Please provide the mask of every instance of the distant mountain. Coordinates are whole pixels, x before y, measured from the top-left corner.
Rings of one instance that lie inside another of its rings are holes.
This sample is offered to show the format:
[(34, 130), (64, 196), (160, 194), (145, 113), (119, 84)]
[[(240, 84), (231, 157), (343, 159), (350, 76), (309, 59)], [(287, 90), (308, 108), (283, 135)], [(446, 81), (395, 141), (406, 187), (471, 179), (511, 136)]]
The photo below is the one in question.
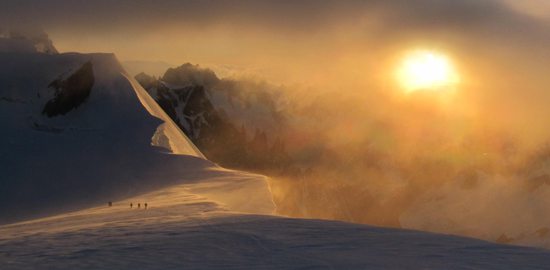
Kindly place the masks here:
[(282, 112), (277, 104), (277, 97), (267, 86), (260, 83), (247, 82), (218, 78), (213, 71), (188, 63), (176, 68), (171, 68), (166, 71), (163, 76), (158, 78), (142, 73), (138, 74), (135, 78), (159, 104), (164, 110), (205, 154), (208, 158), (223, 165), (242, 168), (255, 169), (271, 169), (287, 165), (289, 160), (280, 136), (281, 131), (284, 127), (285, 119)]
[(129, 75), (134, 76), (142, 72), (149, 74), (153, 76), (161, 76), (168, 69), (174, 66), (174, 65), (161, 61), (153, 61), (131, 60), (123, 61), (122, 64)]

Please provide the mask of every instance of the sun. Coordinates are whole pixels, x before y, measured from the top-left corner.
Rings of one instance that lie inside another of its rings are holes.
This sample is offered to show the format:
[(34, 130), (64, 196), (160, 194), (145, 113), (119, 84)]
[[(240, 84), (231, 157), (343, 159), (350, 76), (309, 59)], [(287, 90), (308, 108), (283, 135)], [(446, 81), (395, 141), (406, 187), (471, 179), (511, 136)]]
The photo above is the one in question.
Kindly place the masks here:
[(459, 83), (459, 78), (458, 74), (449, 58), (442, 54), (432, 51), (416, 51), (406, 55), (397, 71), (397, 79), (406, 92), (412, 92), (421, 90), (438, 91), (446, 90), (454, 88)]

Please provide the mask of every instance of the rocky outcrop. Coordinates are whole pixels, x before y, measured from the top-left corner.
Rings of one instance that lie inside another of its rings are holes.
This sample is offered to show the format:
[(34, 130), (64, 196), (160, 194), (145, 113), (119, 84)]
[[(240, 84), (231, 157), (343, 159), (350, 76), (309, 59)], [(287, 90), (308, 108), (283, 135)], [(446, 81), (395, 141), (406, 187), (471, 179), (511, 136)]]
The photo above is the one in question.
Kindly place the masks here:
[(175, 68), (169, 68), (162, 77), (162, 81), (181, 86), (194, 85), (200, 85), (206, 87), (210, 87), (218, 83), (220, 80), (212, 70), (208, 69), (201, 69), (198, 65), (194, 65), (187, 63)]
[(289, 157), (285, 151), (284, 141), (279, 138), (277, 134), (271, 133), (260, 126), (262, 121), (251, 121), (242, 117), (257, 116), (266, 122), (280, 123), (281, 118), (277, 113), (275, 103), (269, 93), (261, 91), (246, 92), (238, 87), (238, 82), (219, 79), (214, 72), (208, 69), (202, 69), (195, 65), (185, 64), (179, 67), (168, 69), (162, 78), (157, 79), (144, 73), (135, 76), (136, 80), (141, 84), (158, 103), (162, 108), (209, 159), (226, 166), (256, 170), (261, 169), (274, 169), (289, 164)]
[(45, 115), (49, 117), (54, 117), (60, 115), (64, 115), (70, 111), (79, 107), (83, 103), (84, 103), (89, 96), (94, 83), (94, 77), (92, 64), (91, 62), (87, 62), (79, 69), (76, 72), (66, 79), (59, 79), (50, 83), (49, 87), (55, 89), (54, 98), (48, 101), (45, 105), (42, 112)]
[(135, 76), (135, 78), (140, 84), (143, 88), (148, 89), (152, 88), (157, 80), (156, 78), (147, 74), (143, 72), (141, 72)]

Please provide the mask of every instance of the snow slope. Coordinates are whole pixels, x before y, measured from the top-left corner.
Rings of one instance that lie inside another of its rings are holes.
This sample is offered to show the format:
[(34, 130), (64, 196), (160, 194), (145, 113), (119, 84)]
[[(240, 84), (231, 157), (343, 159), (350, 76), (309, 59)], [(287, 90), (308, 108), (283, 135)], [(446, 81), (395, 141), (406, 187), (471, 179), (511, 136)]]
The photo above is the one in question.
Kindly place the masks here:
[[(205, 157), (201, 152), (190, 140), (157, 103), (139, 84), (135, 79), (129, 76), (125, 75), (128, 80), (135, 91), (140, 101), (150, 114), (164, 121), (157, 129), (156, 133), (160, 133), (167, 138), (167, 148), (174, 154), (190, 155), (205, 159)], [(162, 143), (157, 143), (153, 140), (154, 145), (162, 146)]]
[[(473, 239), (394, 229), (387, 229), (329, 221), (290, 219), (281, 217), (238, 213), (230, 209), (247, 210), (243, 205), (255, 206), (254, 201), (248, 196), (259, 196), (250, 190), (238, 190), (249, 185), (243, 180), (251, 177), (234, 172), (226, 172), (225, 176), (209, 176), (207, 181), (177, 185), (114, 203), (111, 208), (106, 205), (76, 212), (0, 227), (0, 260), (3, 270), (20, 269), (261, 269), (550, 269), (550, 252), (545, 250), (499, 245)], [(212, 194), (218, 192), (222, 194), (241, 194), (240, 198), (226, 198)], [(148, 202), (148, 209), (143, 209), (143, 202)], [(141, 208), (135, 209), (139, 201)]]
[[(34, 52), (18, 53), (0, 53), (0, 112), (0, 170), (2, 174), (0, 181), (0, 224), (88, 207), (98, 203), (130, 196), (156, 188), (195, 179), (193, 175), (218, 166), (204, 159), (202, 154), (139, 85), (127, 76), (113, 54), (60, 54), (54, 55)], [(269, 190), (264, 177), (258, 177), (262, 189)], [(270, 196), (263, 199), (272, 203)]]

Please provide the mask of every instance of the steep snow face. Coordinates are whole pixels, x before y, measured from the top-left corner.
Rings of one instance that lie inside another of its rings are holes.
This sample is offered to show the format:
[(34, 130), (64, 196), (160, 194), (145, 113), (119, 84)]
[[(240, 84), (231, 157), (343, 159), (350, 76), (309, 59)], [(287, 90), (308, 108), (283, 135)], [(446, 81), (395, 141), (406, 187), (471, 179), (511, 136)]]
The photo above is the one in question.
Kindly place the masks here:
[[(78, 54), (0, 53), (0, 113), (0, 170), (2, 174), (0, 181), (0, 224), (66, 210), (76, 209), (92, 204), (123, 197), (187, 180), (197, 181), (201, 172), (217, 167), (205, 159), (200, 152), (143, 89), (132, 79), (128, 78), (113, 54)], [(258, 178), (258, 189), (268, 190), (266, 179)], [(169, 154), (159, 146), (165, 145), (177, 155)], [(271, 196), (266, 196), (262, 199), (272, 205)]]
[(236, 81), (218, 78), (211, 70), (189, 64), (185, 64), (179, 67), (168, 69), (162, 78), (157, 79), (142, 73), (137, 75), (136, 79), (148, 92), (181, 129), (204, 151), (209, 158), (227, 166), (239, 166), (259, 168), (263, 166), (271, 168), (277, 157), (284, 157), (284, 147), (278, 137), (283, 129), (283, 118), (276, 103), (276, 99), (267, 85), (245, 81)]
[(175, 154), (192, 155), (201, 158), (205, 158), (201, 152), (159, 105), (141, 86), (137, 81), (129, 76), (126, 76), (134, 89), (140, 101), (150, 114), (163, 120), (165, 122), (158, 127), (153, 137), (152, 145), (166, 148)]
[(494, 244), (473, 239), (403, 230), (379, 228), (368, 226), (316, 220), (290, 219), (272, 216), (245, 215), (228, 209), (238, 209), (247, 211), (246, 206), (254, 202), (254, 197), (263, 195), (250, 192), (250, 196), (238, 198), (219, 197), (211, 200), (212, 193), (231, 195), (242, 194), (251, 187), (247, 181), (254, 180), (255, 176), (226, 171), (213, 171), (207, 176), (208, 181), (178, 185), (112, 203), (112, 207), (103, 206), (46, 218), (4, 226), (0, 226), (0, 259), (2, 270), (35, 269), (280, 269), (533, 269), (547, 269), (550, 262), (550, 252), (543, 250)]

